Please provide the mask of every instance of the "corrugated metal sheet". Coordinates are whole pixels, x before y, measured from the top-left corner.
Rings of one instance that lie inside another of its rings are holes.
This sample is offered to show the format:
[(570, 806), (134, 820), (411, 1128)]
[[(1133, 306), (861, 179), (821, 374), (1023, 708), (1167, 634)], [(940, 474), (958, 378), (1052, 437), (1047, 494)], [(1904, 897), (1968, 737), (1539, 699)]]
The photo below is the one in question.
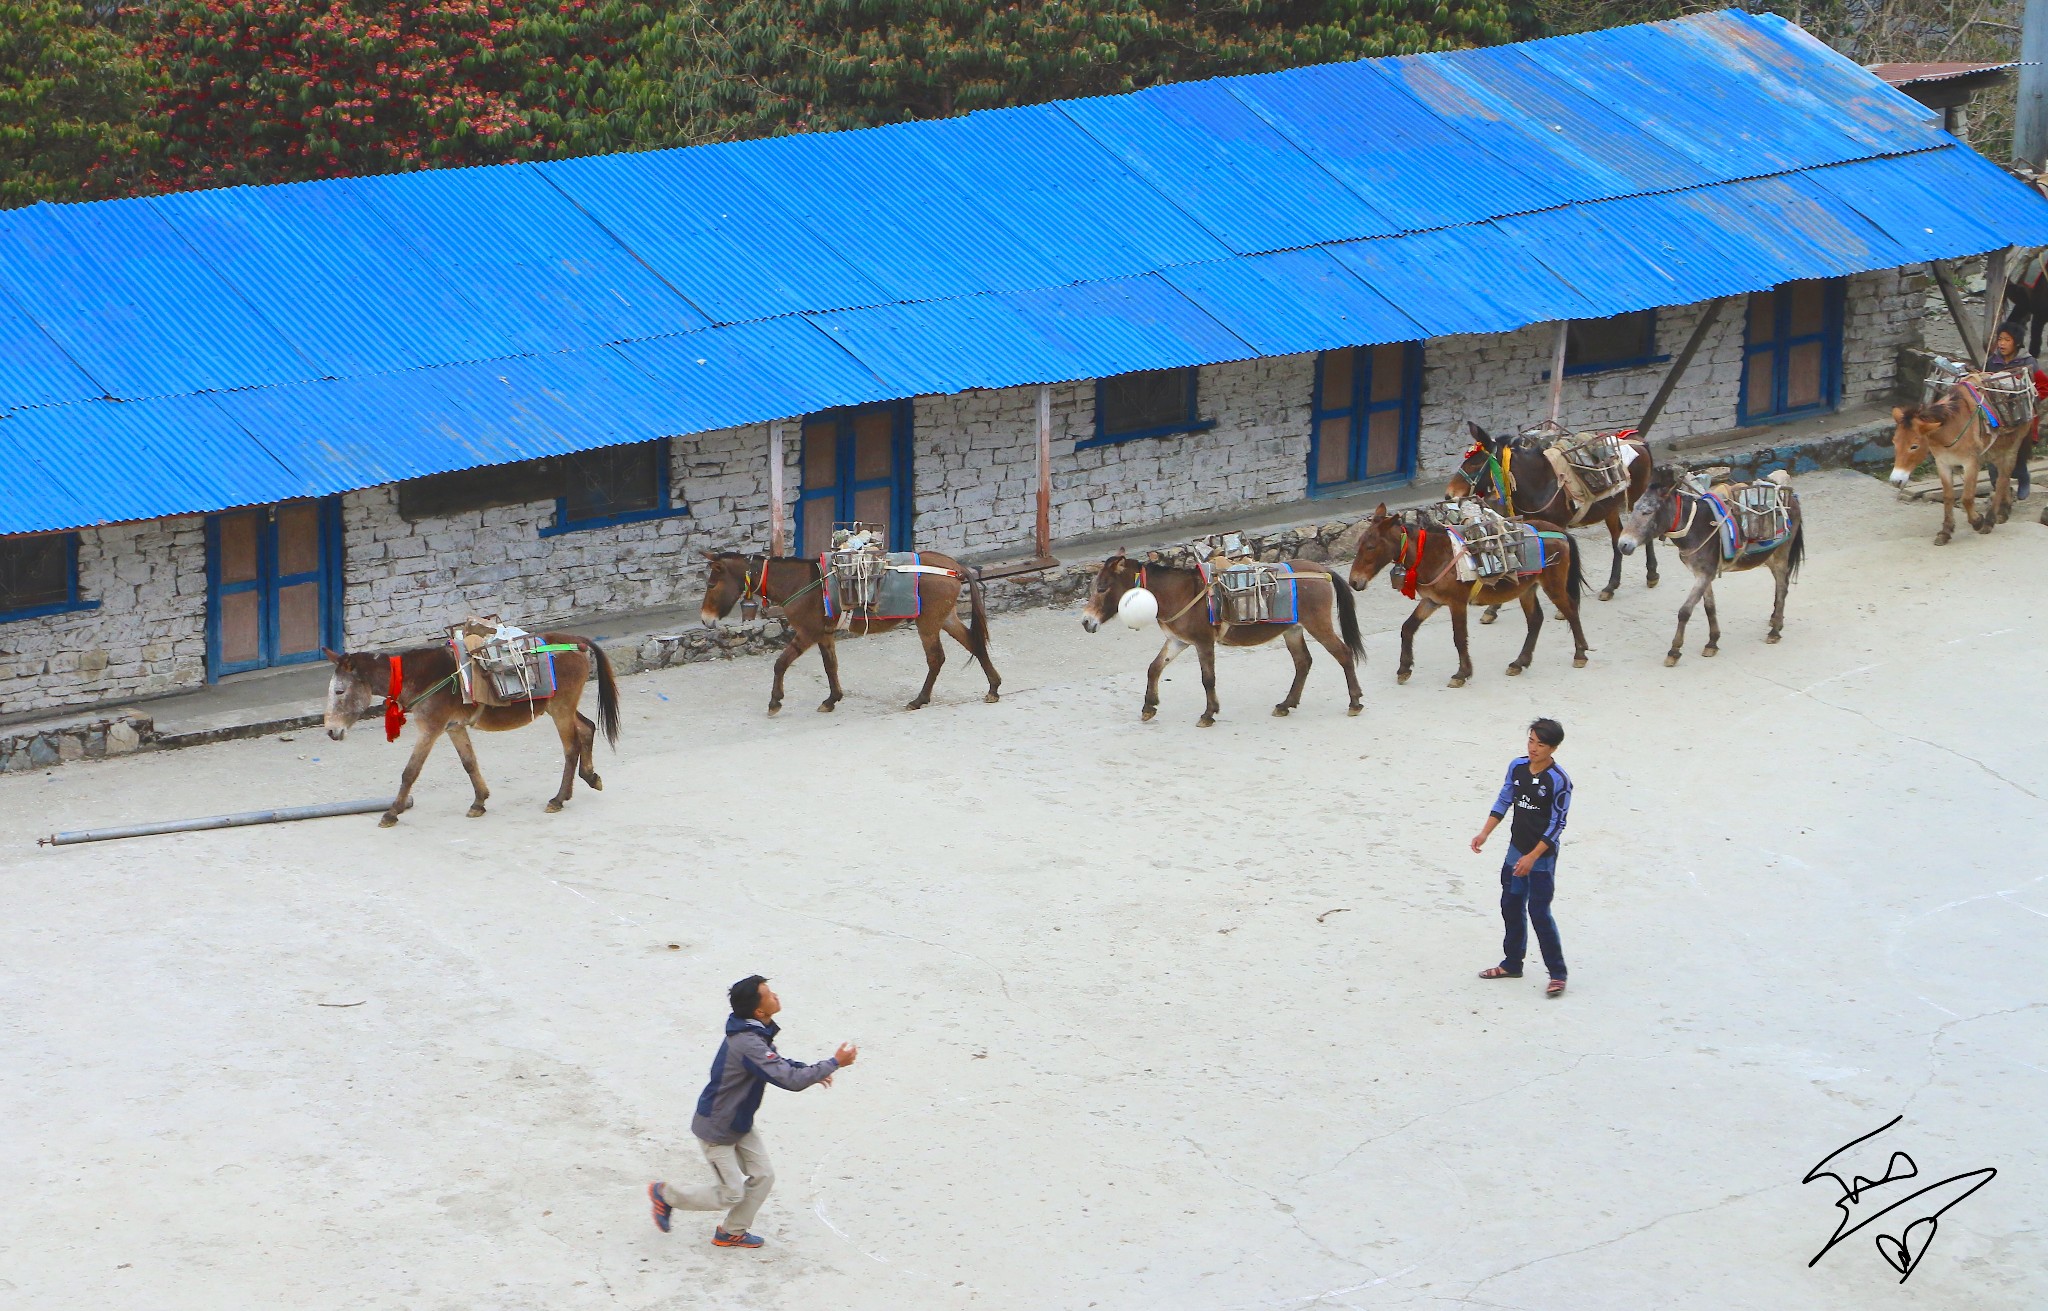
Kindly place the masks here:
[(2048, 203), (1933, 127), (1926, 111), (1780, 20), (1729, 13), (1523, 45), (1230, 79), (889, 129), (602, 158), (17, 211), (0, 216), (0, 415), (0, 453), (0, 533), (252, 503), (924, 393), (1070, 379), (1587, 318), (2017, 244), (2048, 244)]
[(536, 165), (552, 182), (713, 322), (726, 323), (887, 301), (888, 297), (790, 211), (787, 198), (762, 189), (733, 166), (731, 156), (745, 145), (722, 145), (599, 157)]
[(43, 405), (103, 396), (105, 390), (71, 360), (48, 335), (17, 307), (12, 297), (0, 287), (0, 379), (5, 379), (9, 387), (0, 408)]
[[(151, 203), (211, 269), (329, 376), (339, 377), (517, 354), (524, 348), (500, 325), (487, 320), (366, 203), (363, 193), (372, 180), (352, 179), (268, 187), (234, 187), (160, 197)], [(224, 377), (208, 384), (221, 389), (245, 384)]]
[(1264, 355), (1282, 355), (1422, 338), (1430, 334), (1321, 248), (1185, 265), (1159, 275), (1223, 326)]
[(1130, 95), (1064, 102), (1059, 108), (1128, 167), (1187, 212), (1224, 245), (1241, 254), (1313, 245), (1345, 238), (1398, 232), (1401, 226), (1310, 159), (1220, 82), (1169, 85)]
[(709, 327), (710, 322), (529, 165), (518, 165), (390, 175), (363, 181), (360, 196), (486, 320), (496, 324), (525, 351), (551, 352)]
[[(0, 280), (17, 305), (71, 358), (115, 396), (135, 397), (188, 393), (224, 386), (266, 385), (318, 376), (321, 369), (300, 354), (222, 280), (198, 260), (147, 199), (79, 205), (36, 205), (0, 216)], [(0, 407), (17, 404), (26, 390), (10, 377)]]

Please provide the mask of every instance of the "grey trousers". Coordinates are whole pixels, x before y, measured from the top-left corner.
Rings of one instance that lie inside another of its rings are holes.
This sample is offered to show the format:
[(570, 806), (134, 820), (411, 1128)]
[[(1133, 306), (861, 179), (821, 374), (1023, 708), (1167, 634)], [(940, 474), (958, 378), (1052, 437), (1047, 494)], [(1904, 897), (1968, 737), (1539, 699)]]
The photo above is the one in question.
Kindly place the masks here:
[(748, 1230), (774, 1184), (774, 1172), (759, 1132), (750, 1131), (735, 1144), (715, 1144), (698, 1140), (713, 1177), (690, 1185), (662, 1181), (662, 1197), (672, 1208), (682, 1211), (727, 1211), (722, 1227), (730, 1234)]

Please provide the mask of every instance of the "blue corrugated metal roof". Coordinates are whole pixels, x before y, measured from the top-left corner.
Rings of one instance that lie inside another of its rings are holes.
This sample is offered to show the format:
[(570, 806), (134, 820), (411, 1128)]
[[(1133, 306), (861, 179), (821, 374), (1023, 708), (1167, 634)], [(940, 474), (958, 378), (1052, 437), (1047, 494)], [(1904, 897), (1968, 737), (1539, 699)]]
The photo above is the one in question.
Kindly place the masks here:
[(1510, 47), (1302, 69), (866, 131), (587, 159), (24, 210), (0, 215), (0, 415), (0, 533), (333, 492), (414, 476), (926, 393), (1061, 380), (1607, 315), (2019, 243), (2048, 243), (2048, 204), (1937, 129), (1927, 112), (1780, 19), (1730, 12)]

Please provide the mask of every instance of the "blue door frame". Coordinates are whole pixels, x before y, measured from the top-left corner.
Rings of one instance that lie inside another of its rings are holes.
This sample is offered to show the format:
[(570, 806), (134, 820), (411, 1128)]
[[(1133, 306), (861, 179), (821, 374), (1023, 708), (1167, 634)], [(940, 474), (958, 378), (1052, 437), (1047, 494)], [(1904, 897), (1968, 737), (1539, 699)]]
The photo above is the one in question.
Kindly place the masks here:
[[(864, 492), (888, 490), (890, 510), (887, 527), (890, 550), (911, 551), (913, 522), (912, 435), (913, 409), (910, 401), (834, 409), (805, 417), (801, 429), (805, 446), (800, 466), (804, 471), (796, 517), (795, 552), (799, 555), (816, 555), (829, 548), (829, 542), (815, 541), (806, 523), (814, 517), (813, 503), (829, 502), (832, 522), (854, 522)], [(864, 479), (857, 477), (857, 423), (886, 414), (891, 424), (889, 470), (884, 474)], [(813, 486), (812, 470), (818, 465), (808, 444), (821, 438), (833, 442), (831, 480)]]
[[(1820, 283), (1821, 304), (1818, 326), (1795, 335), (1793, 321), (1795, 283), (1782, 284), (1769, 292), (1753, 294), (1745, 308), (1745, 344), (1738, 402), (1738, 423), (1745, 426), (1829, 412), (1839, 407), (1841, 392), (1845, 280), (1831, 279)], [(1818, 401), (1795, 405), (1790, 394), (1793, 354), (1802, 347), (1819, 347)], [(1755, 297), (1770, 296), (1766, 313), (1756, 312), (1765, 308)], [(1753, 380), (1760, 395), (1752, 398)]]
[[(207, 680), (273, 666), (314, 662), (322, 658), (320, 647), (342, 648), (342, 517), (339, 497), (317, 501), (318, 540), (313, 569), (281, 574), (276, 506), (255, 507), (230, 514), (259, 514), (263, 517), (256, 538), (255, 574), (252, 578), (228, 582), (221, 575), (221, 515), (210, 515), (206, 522), (207, 611), (206, 616)], [(317, 587), (318, 646), (308, 650), (286, 651), (280, 601), (286, 590), (310, 584)], [(223, 651), (223, 610), (228, 598), (254, 593), (258, 612), (256, 648), (251, 658), (229, 659)]]
[[(1403, 483), (1412, 480), (1416, 471), (1423, 383), (1423, 346), (1419, 341), (1374, 347), (1342, 348), (1349, 365), (1330, 359), (1341, 352), (1322, 352), (1317, 355), (1312, 407), (1309, 460), (1309, 490), (1312, 495), (1351, 491), (1362, 485)], [(1372, 468), (1372, 433), (1375, 415), (1395, 415), (1398, 450), (1391, 465), (1383, 459), (1379, 469)], [(1395, 377), (1376, 376), (1392, 368)]]

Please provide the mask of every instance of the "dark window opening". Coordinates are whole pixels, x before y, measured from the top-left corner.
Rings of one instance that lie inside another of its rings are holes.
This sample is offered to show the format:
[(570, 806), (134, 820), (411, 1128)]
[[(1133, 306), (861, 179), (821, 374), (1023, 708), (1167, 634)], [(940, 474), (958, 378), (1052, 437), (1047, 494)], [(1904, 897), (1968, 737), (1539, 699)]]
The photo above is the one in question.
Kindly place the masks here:
[(1566, 374), (1641, 365), (1656, 360), (1656, 314), (1654, 310), (1644, 310), (1606, 318), (1571, 321), (1567, 335)]
[(566, 490), (563, 494), (561, 521), (566, 524), (663, 510), (667, 482), (662, 473), (668, 447), (665, 440), (595, 450), (564, 457)]
[(1213, 421), (1203, 422), (1198, 414), (1197, 369), (1189, 368), (1141, 371), (1098, 380), (1096, 437), (1082, 446), (1212, 428)]
[(81, 607), (76, 600), (76, 565), (77, 535), (68, 533), (0, 540), (0, 617), (13, 617)]
[(562, 495), (562, 474), (559, 460), (550, 458), (428, 476), (399, 484), (398, 505), (400, 516), (409, 522), (450, 517), (469, 512), (554, 500)]

